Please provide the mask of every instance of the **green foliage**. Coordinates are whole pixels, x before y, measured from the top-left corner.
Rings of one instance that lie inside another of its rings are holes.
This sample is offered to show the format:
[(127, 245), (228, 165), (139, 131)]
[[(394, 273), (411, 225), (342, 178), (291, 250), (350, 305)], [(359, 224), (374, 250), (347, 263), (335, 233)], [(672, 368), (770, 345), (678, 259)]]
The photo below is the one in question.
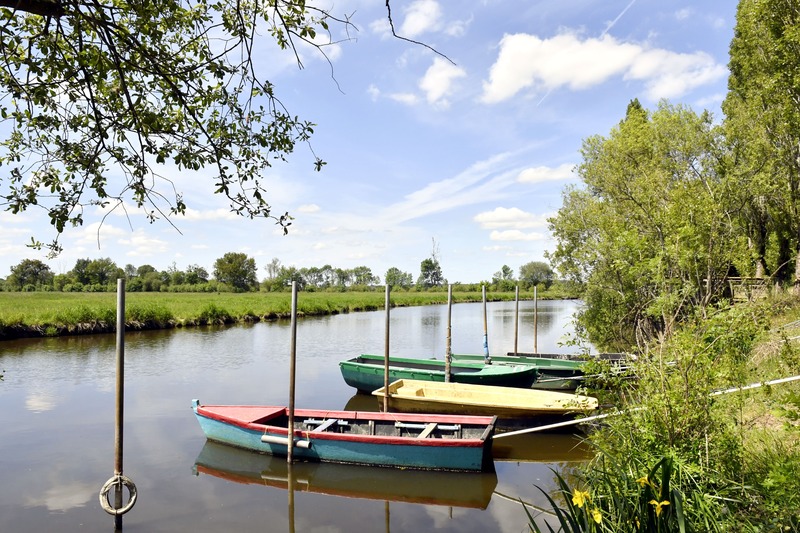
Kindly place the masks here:
[(386, 272), (384, 277), (385, 279), (385, 284), (393, 288), (406, 289), (410, 288), (413, 284), (413, 278), (411, 273), (404, 272), (396, 267), (390, 267)]
[(708, 114), (697, 115), (688, 108), (661, 103), (651, 114), (638, 106), (629, 106), (628, 115), (607, 137), (596, 136), (585, 140), (582, 148), (583, 162), (577, 167), (585, 187), (566, 189), (562, 207), (549, 225), (559, 245), (549, 257), (554, 265), (570, 279), (586, 283), (587, 314), (579, 318), (593, 342), (601, 348), (628, 349), (669, 333), (677, 324), (691, 316), (696, 308), (706, 308), (722, 297), (728, 271), (737, 258), (747, 254), (744, 242), (732, 221), (732, 213), (738, 203), (726, 201), (728, 184), (723, 159), (725, 152), (720, 131)]
[(445, 282), (439, 262), (435, 257), (423, 259), (420, 266), (420, 274), (417, 283), (418, 288), (426, 289), (434, 287), (441, 287)]
[[(702, 494), (690, 491), (688, 500), (682, 487), (687, 481), (680, 467), (670, 457), (662, 457), (652, 468), (635, 458), (612, 464), (601, 464), (591, 473), (592, 477), (578, 482), (587, 484), (586, 490), (570, 487), (561, 475), (556, 473), (559, 495), (566, 505), (562, 508), (550, 495), (545, 493), (553, 509), (562, 531), (568, 533), (614, 532), (619, 533), (703, 532), (726, 531), (718, 523), (719, 509), (703, 505), (695, 505), (705, 499)], [(530, 528), (537, 533), (542, 531), (529, 512)], [(548, 531), (554, 532), (553, 528), (547, 523)]]
[[(308, 143), (315, 126), (289, 113), (277, 98), (272, 84), (259, 75), (263, 67), (250, 51), (261, 47), (260, 36), (270, 34), (280, 49), (294, 51), (301, 41), (320, 49), (320, 39), (334, 22), (346, 29), (351, 24), (307, 3), (277, 0), (264, 3), (188, 2), (168, 0), (160, 2), (21, 2), (0, 10), (0, 92), (11, 96), (0, 103), (0, 122), (8, 135), (0, 143), (0, 166), (6, 167), (2, 203), (14, 214), (36, 206), (45, 209), (58, 236), (69, 225), (82, 225), (89, 206), (123, 208), (124, 202), (134, 202), (152, 221), (187, 212), (184, 197), (157, 169), (172, 164), (184, 173), (211, 167), (213, 172), (206, 189), (227, 196), (232, 211), (244, 216), (272, 218), (285, 229), (292, 223), (289, 214), (273, 216), (261, 177), (276, 161), (286, 160), (298, 143)], [(47, 247), (54, 253), (61, 251), (57, 236)], [(314, 156), (313, 167), (319, 171), (325, 163)], [(119, 181), (109, 178), (111, 174), (125, 177)], [(32, 246), (44, 246), (34, 238)]]
[(221, 258), (217, 259), (214, 264), (213, 275), (220, 282), (228, 285), (238, 292), (244, 292), (252, 290), (256, 288), (258, 282), (256, 276), (257, 270), (255, 260), (242, 253), (228, 252)]
[(549, 264), (539, 261), (534, 261), (522, 265), (519, 270), (520, 280), (531, 286), (541, 287), (545, 289), (549, 289), (553, 282), (555, 277), (554, 273)]
[(795, 215), (800, 207), (800, 73), (800, 5), (792, 0), (741, 0), (738, 6), (735, 32), (730, 49), (730, 67), (729, 91), (723, 104), (726, 134), (730, 150), (731, 170), (736, 183), (728, 193), (737, 197), (743, 206), (739, 214), (739, 220), (751, 244), (751, 253), (756, 275), (770, 275), (779, 280), (797, 279), (796, 259), (798, 252), (797, 238), (800, 221)]

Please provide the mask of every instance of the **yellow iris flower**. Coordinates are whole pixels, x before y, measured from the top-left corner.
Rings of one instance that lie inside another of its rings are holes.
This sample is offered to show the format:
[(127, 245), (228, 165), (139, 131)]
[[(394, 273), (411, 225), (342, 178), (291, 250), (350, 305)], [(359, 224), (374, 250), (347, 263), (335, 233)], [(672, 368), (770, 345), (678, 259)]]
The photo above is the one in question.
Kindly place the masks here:
[(667, 500), (663, 500), (665, 501), (658, 502), (655, 500), (651, 500), (649, 503), (655, 506), (656, 516), (659, 517), (662, 511), (662, 507), (669, 505), (671, 503)]
[(591, 512), (592, 519), (598, 524), (600, 524), (602, 520), (602, 515), (599, 509), (595, 508)]
[(589, 500), (589, 492), (585, 491), (575, 490), (573, 494), (572, 503), (581, 509), (585, 503)]

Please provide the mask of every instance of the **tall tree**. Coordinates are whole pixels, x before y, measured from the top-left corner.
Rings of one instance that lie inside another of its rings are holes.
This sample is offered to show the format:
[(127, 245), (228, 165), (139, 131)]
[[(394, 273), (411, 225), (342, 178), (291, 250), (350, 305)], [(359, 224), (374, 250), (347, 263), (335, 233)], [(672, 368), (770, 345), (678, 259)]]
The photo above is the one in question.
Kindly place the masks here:
[(771, 274), (780, 279), (789, 279), (793, 276), (796, 287), (800, 282), (800, 31), (800, 4), (793, 0), (741, 0), (738, 5), (735, 32), (730, 49), (730, 63), (729, 92), (723, 104), (726, 132), (732, 151), (732, 169), (736, 172), (738, 184), (732, 189), (739, 192), (744, 208), (741, 213), (743, 226), (748, 230), (755, 275)]
[(746, 244), (735, 223), (737, 202), (731, 203), (724, 168), (724, 150), (719, 131), (708, 114), (698, 115), (687, 108), (661, 103), (652, 114), (636, 105), (629, 106), (627, 116), (607, 137), (595, 136), (584, 141), (582, 151), (583, 161), (577, 168), (585, 187), (567, 189), (562, 207), (549, 225), (558, 242), (557, 249), (549, 257), (554, 265), (571, 278), (586, 282), (587, 307), (580, 319), (597, 346), (627, 349), (636, 344), (670, 332), (676, 323), (697, 308), (704, 309), (722, 294), (730, 266), (747, 255)]
[(216, 260), (214, 264), (213, 276), (219, 281), (228, 285), (238, 292), (244, 292), (252, 290), (257, 287), (257, 279), (256, 275), (257, 269), (255, 259), (249, 257), (243, 253), (228, 252)]

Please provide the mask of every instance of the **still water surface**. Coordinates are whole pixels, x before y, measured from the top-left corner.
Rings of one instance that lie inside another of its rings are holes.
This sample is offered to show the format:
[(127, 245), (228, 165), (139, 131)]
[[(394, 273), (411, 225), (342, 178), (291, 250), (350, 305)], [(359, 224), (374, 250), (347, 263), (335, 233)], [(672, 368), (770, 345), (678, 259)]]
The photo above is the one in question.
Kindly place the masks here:
[[(207, 444), (189, 405), (193, 397), (210, 404), (288, 404), (290, 328), (288, 320), (235, 327), (128, 333), (125, 340), (125, 394), (124, 473), (136, 483), (140, 495), (134, 508), (123, 517), (124, 532), (419, 532), (423, 531), (526, 532), (527, 518), (517, 499), (546, 509), (546, 500), (536, 486), (553, 489), (553, 472), (588, 458), (588, 450), (569, 434), (535, 434), (495, 441), (496, 474), (463, 474), (402, 471), (335, 465), (296, 465), (292, 468), (293, 492), (288, 490), (286, 461)], [(0, 385), (0, 532), (56, 531), (63, 532), (114, 532), (114, 521), (99, 506), (98, 493), (104, 482), (112, 476), (114, 464), (115, 335), (100, 335), (68, 338), (0, 342), (0, 367), (6, 374)], [(381, 311), (298, 320), (296, 407), (377, 410), (377, 399), (357, 394), (342, 381), (337, 362), (364, 353), (384, 353), (385, 313)], [(446, 350), (447, 306), (426, 306), (391, 310), (390, 343), (392, 355), (442, 358)], [(571, 320), (579, 302), (547, 301), (538, 303), (538, 349), (543, 352), (570, 352), (571, 348), (561, 345), (573, 330)], [(452, 352), (483, 353), (483, 305), (463, 303), (452, 307)], [(487, 304), (490, 354), (503, 354), (515, 348), (515, 302)], [(534, 351), (533, 303), (520, 301), (518, 351)]]

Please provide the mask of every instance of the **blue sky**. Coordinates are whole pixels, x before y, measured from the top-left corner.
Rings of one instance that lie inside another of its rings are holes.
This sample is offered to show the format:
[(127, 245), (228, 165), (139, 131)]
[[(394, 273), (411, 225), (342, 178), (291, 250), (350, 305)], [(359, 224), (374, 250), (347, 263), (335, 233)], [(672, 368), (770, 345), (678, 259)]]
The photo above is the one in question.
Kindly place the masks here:
[(286, 164), (276, 164), (265, 178), (275, 213), (289, 212), (295, 219), (286, 237), (272, 221), (242, 219), (230, 214), (224, 199), (214, 195), (209, 173), (164, 172), (184, 195), (188, 215), (172, 219), (179, 231), (164, 222), (151, 224), (131, 207), (126, 218), (113, 214), (101, 222), (104, 212), (87, 212), (85, 226), (69, 230), (60, 238), (65, 251), (55, 260), (25, 246), (33, 235), (46, 242), (54, 236), (46, 218), (35, 212), (16, 215), (0, 212), (0, 278), (24, 258), (42, 259), (58, 274), (70, 270), (78, 258), (110, 258), (120, 266), (150, 264), (160, 270), (199, 264), (211, 272), (215, 260), (228, 252), (242, 252), (256, 259), (260, 279), (266, 277), (265, 265), (276, 257), (284, 266), (352, 268), (366, 264), (380, 279), (391, 266), (418, 277), (421, 261), (431, 256), (435, 244), (443, 273), (450, 282), (488, 281), (505, 264), (515, 271), (529, 261), (541, 261), (555, 246), (546, 222), (560, 207), (563, 187), (579, 183), (571, 169), (580, 162), (581, 141), (592, 135), (606, 135), (624, 116), (628, 101), (637, 97), (646, 108), (654, 108), (660, 99), (711, 111), (718, 120), (727, 84), (728, 50), (735, 22), (736, 1), (568, 0), (392, 1), (392, 14), (397, 34), (428, 44), (452, 60), (453, 64), (425, 47), (394, 39), (390, 36), (384, 1), (338, 0), (333, 13), (350, 13), (358, 31), (350, 33), (355, 39), (325, 48), (331, 63), (311, 49), (302, 49), (303, 69), (267, 41), (256, 60), (291, 113), (318, 124), (312, 142), (314, 153), (328, 163), (320, 174), (312, 170), (313, 155), (301, 145)]

